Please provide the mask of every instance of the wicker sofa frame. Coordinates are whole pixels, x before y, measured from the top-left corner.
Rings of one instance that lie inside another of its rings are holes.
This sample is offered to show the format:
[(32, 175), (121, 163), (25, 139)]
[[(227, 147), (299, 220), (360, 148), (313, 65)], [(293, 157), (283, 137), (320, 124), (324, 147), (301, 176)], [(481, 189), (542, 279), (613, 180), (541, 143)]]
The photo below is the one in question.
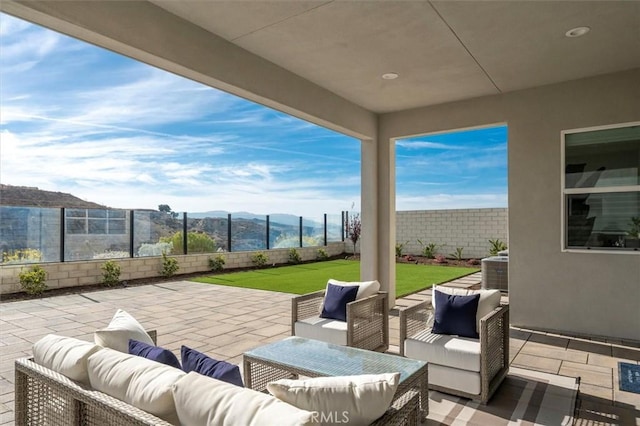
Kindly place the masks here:
[[(509, 367), (509, 304), (503, 304), (480, 320), (479, 338), (480, 342), (480, 367), (481, 393), (477, 395), (442, 387), (429, 382), (429, 388), (451, 394), (479, 401), (483, 404), (487, 403), (507, 375)], [(400, 355), (404, 357), (404, 344), (405, 340), (425, 329), (432, 310), (431, 302), (428, 301), (400, 310)]]
[[(67, 426), (152, 426), (171, 426), (171, 424), (149, 413), (110, 396), (74, 381), (54, 371), (33, 362), (33, 358), (20, 358), (15, 361), (15, 424), (19, 426), (32, 425)], [(415, 391), (408, 391), (400, 403), (396, 402), (378, 419), (371, 425), (378, 426), (418, 426), (420, 416), (420, 394)], [(151, 336), (155, 343), (155, 332), (150, 332)]]
[[(378, 292), (373, 295), (347, 304), (346, 320), (347, 326), (347, 346), (383, 352), (389, 348), (389, 310), (387, 296), (387, 292)], [(326, 290), (319, 291), (295, 297), (292, 300), (291, 335), (295, 335), (295, 325), (297, 321), (316, 316), (320, 313)]]

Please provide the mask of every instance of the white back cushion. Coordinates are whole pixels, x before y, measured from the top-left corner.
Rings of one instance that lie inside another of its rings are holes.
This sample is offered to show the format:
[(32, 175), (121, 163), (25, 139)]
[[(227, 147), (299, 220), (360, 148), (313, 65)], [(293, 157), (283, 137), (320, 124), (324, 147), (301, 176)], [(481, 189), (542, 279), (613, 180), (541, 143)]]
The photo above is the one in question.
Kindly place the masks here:
[(448, 294), (466, 296), (471, 295), (480, 294), (476, 318), (476, 330), (479, 334), (480, 328), (480, 319), (487, 315), (495, 309), (500, 306), (500, 302), (501, 294), (499, 290), (488, 290), (484, 289), (476, 290), (464, 289), (441, 286), (435, 286), (432, 287), (432, 306), (436, 308), (435, 299), (435, 292), (437, 287), (437, 291)]
[(91, 387), (157, 416), (176, 425), (178, 421), (171, 386), (186, 374), (182, 371), (173, 367), (135, 355), (125, 354), (115, 350), (105, 348), (88, 358), (88, 371)]
[(356, 300), (357, 300), (371, 296), (377, 293), (380, 289), (380, 283), (376, 280), (372, 281), (356, 282), (347, 282), (329, 279), (327, 284), (331, 284), (341, 286), (358, 286), (358, 291), (356, 296)]
[(38, 364), (57, 372), (73, 380), (81, 382), (85, 384), (89, 384), (89, 380), (87, 368), (87, 359), (102, 348), (96, 344), (74, 338), (61, 336), (50, 334), (37, 341), (33, 346), (33, 351), (34, 361)]
[(180, 423), (184, 425), (195, 426), (277, 426), (311, 425), (317, 414), (299, 409), (266, 394), (220, 381), (191, 371), (173, 385), (173, 394)]
[(388, 373), (377, 375), (343, 376), (329, 377), (321, 377), (302, 380), (280, 380), (268, 384), (266, 389), (280, 400), (287, 402), (301, 409), (318, 412), (325, 417), (321, 419), (323, 425), (339, 425), (347, 422), (351, 425), (367, 425), (384, 414), (390, 405), (399, 383), (400, 373)]
[(153, 345), (153, 341), (139, 322), (132, 316), (122, 309), (118, 309), (110, 323), (107, 327), (94, 333), (94, 342), (102, 347), (114, 349), (121, 352), (128, 353), (128, 345), (129, 339), (132, 339)]

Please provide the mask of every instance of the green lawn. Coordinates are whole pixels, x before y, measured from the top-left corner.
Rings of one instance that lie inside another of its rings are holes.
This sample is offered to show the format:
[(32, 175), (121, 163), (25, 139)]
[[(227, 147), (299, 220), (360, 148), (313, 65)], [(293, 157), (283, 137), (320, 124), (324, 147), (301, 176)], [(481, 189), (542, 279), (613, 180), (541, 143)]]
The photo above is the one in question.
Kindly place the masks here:
[[(200, 277), (191, 280), (197, 282), (299, 294), (303, 294), (324, 289), (329, 278), (345, 281), (358, 281), (360, 264), (356, 261), (342, 260), (330, 261), (280, 267)], [(428, 288), (433, 284), (442, 283), (478, 271), (479, 269), (459, 267), (439, 266), (398, 263), (396, 267), (396, 297), (401, 297), (422, 289)]]

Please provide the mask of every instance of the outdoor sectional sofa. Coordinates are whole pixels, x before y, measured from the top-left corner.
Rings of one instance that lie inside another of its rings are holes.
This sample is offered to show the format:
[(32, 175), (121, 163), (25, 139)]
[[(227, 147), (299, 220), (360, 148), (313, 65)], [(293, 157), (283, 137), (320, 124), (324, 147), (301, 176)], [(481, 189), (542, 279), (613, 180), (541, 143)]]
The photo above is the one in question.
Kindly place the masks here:
[[(317, 416), (288, 404), (270, 395), (234, 385), (193, 372), (186, 374), (182, 370), (147, 359), (94, 345), (88, 342), (83, 342), (70, 349), (54, 343), (43, 350), (34, 346), (34, 357), (19, 359), (15, 361), (15, 419), (17, 425), (162, 425), (183, 424), (192, 426), (205, 425), (318, 425)], [(391, 406), (373, 425), (416, 425), (419, 417), (419, 395), (404, 398), (401, 406)], [(134, 378), (123, 388), (122, 372)], [(42, 358), (43, 353), (52, 360), (38, 364), (34, 358)], [(52, 340), (75, 339), (52, 336)], [(156, 332), (149, 332), (150, 336), (155, 343)], [(97, 383), (104, 392), (91, 386)]]

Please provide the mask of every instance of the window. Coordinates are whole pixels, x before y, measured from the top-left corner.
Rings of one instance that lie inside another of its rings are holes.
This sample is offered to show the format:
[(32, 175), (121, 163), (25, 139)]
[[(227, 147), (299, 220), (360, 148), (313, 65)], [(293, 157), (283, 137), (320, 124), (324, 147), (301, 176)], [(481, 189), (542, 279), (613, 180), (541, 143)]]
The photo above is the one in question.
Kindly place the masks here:
[(108, 210), (86, 209), (67, 209), (65, 212), (66, 226), (66, 234), (126, 234), (126, 211), (122, 210)]
[(628, 251), (640, 251), (640, 123), (628, 124), (599, 128), (567, 131), (563, 132), (563, 185), (564, 249), (584, 249)]

